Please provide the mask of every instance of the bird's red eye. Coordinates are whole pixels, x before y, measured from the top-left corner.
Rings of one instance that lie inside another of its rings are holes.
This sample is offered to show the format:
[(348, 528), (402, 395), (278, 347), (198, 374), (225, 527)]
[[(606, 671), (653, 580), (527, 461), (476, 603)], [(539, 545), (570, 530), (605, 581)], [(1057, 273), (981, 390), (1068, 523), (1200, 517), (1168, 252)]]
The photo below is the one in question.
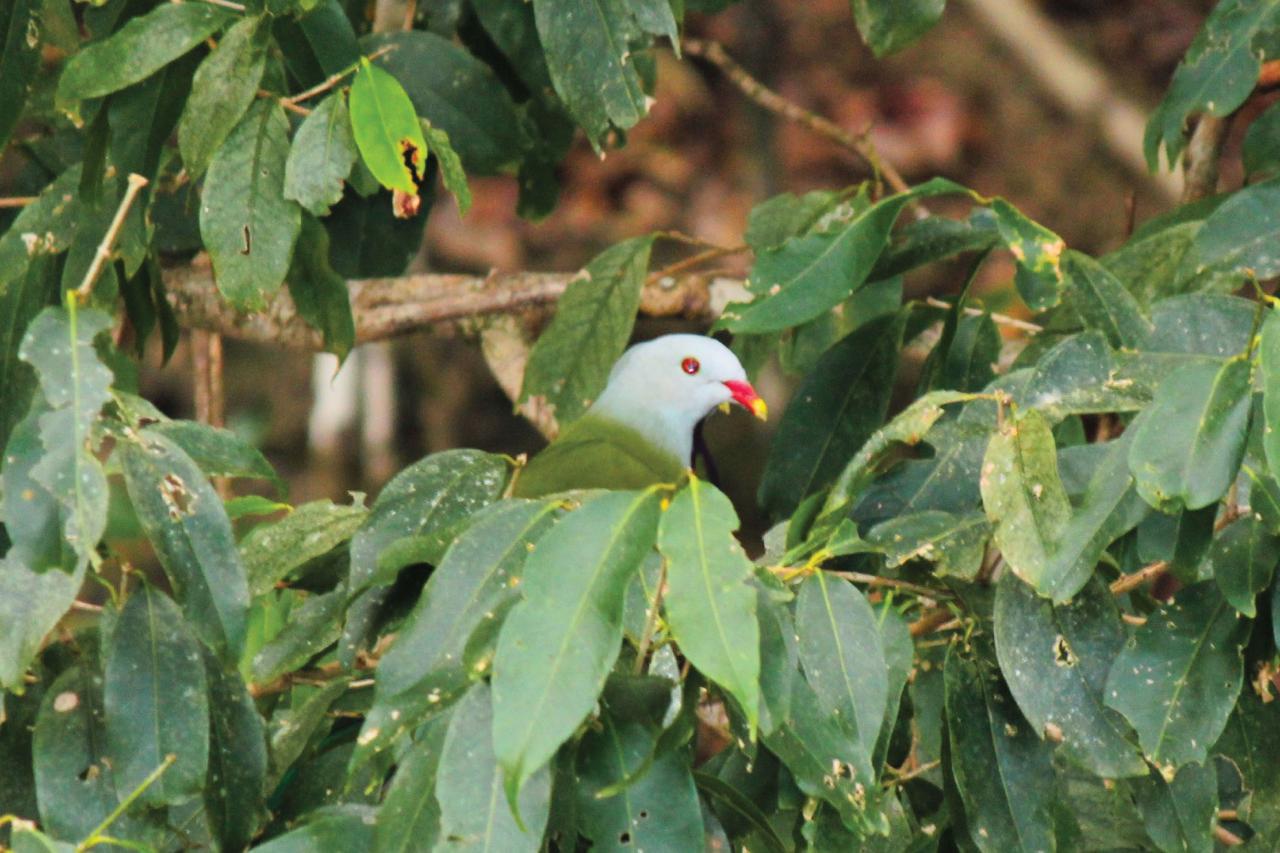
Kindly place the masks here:
[(684, 372), (689, 375), (694, 375), (698, 373), (700, 369), (700, 363), (696, 358), (690, 357), (686, 357), (681, 363), (681, 367)]

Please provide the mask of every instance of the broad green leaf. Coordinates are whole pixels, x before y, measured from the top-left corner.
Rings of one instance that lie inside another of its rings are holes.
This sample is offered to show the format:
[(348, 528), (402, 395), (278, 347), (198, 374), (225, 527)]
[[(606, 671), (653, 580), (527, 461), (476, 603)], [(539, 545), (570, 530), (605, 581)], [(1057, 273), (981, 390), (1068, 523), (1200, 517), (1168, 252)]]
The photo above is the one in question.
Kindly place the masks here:
[[(36, 369), (43, 395), (51, 410), (39, 416), (39, 430), (46, 453), (30, 470), (31, 477), (46, 489), (63, 507), (63, 536), (81, 560), (87, 560), (105, 530), (108, 498), (106, 477), (99, 459), (92, 453), (91, 432), (101, 410), (111, 395), (112, 373), (99, 359), (92, 341), (113, 323), (107, 315), (92, 309), (47, 308), (30, 323), (18, 355)], [(30, 566), (42, 571), (43, 565)]]
[(341, 199), (346, 181), (358, 155), (345, 98), (340, 92), (326, 97), (304, 120), (295, 134), (285, 166), (284, 197), (297, 202), (316, 217), (328, 216), (331, 207)]
[(290, 772), (320, 728), (333, 722), (328, 717), (331, 708), (348, 690), (355, 674), (347, 674), (327, 682), (304, 699), (295, 695), (292, 706), (286, 711), (277, 710), (272, 719), (269, 737), (270, 773), (267, 784), (274, 788), (285, 774)]
[(1209, 271), (1240, 274), (1246, 271), (1260, 279), (1271, 278), (1280, 272), (1280, 256), (1273, 250), (1280, 235), (1280, 214), (1275, 210), (1280, 198), (1280, 177), (1247, 186), (1234, 193), (1211, 214), (1195, 237), (1192, 248), (1184, 262), (1198, 275)]
[(355, 805), (344, 805), (313, 811), (304, 822), (289, 831), (253, 848), (256, 853), (313, 853), (317, 851), (342, 850), (350, 851), (377, 850), (375, 846), (375, 829), (381, 825), (380, 818), (388, 812), (367, 806)]
[(823, 709), (844, 730), (860, 742), (868, 756), (874, 748), (883, 722), (888, 695), (887, 670), (878, 621), (866, 599), (852, 584), (819, 571), (801, 584), (795, 612), (798, 649), (806, 678)]
[(423, 170), (427, 155), (426, 144), (413, 103), (395, 77), (380, 67), (364, 62), (355, 76), (350, 93), (350, 118), (355, 141), (364, 162), (376, 179), (385, 187), (416, 196), (423, 181)]
[(532, 4), (511, 4), (501, 0), (472, 0), (470, 5), (486, 32), (510, 62), (515, 72), (531, 93), (553, 93), (553, 86), (545, 57), (537, 34), (535, 18)]
[(68, 169), (42, 190), (34, 202), (24, 207), (8, 228), (0, 236), (0, 292), (6, 293), (20, 279), (26, 276), (32, 262), (36, 257), (57, 255), (67, 250), (73, 241), (83, 210), (78, 191), (82, 169), (77, 165)]
[(758, 722), (760, 663), (758, 651), (759, 633), (756, 615), (756, 593), (748, 583), (753, 569), (732, 533), (740, 525), (731, 503), (719, 490), (692, 476), (687, 485), (676, 496), (663, 515), (659, 531), (658, 546), (667, 561), (667, 593), (663, 603), (667, 624), (682, 653), (702, 674), (726, 690), (738, 702), (753, 735)]
[(446, 734), (451, 717), (451, 713), (427, 724), (413, 745), (401, 759), (378, 814), (373, 849), (377, 853), (406, 853), (414, 850), (433, 849), (440, 838), (441, 809), (437, 798), (437, 780)]
[(1235, 290), (1238, 285), (1238, 276), (1210, 273), (1203, 276), (1186, 275), (1190, 267), (1182, 262), (1188, 257), (1196, 234), (1201, 230), (1205, 218), (1226, 196), (1216, 196), (1177, 208), (1169, 213), (1150, 220), (1137, 230), (1125, 245), (1098, 260), (1123, 282), (1124, 286), (1142, 306), (1149, 307), (1163, 297), (1209, 290), (1226, 293)]
[(890, 315), (867, 322), (827, 350), (792, 398), (778, 428), (761, 481), (759, 501), (775, 517), (790, 515), (805, 497), (829, 485), (838, 473), (838, 466), (853, 455), (884, 422), (897, 371), (902, 329), (901, 317)]
[(1215, 504), (1199, 510), (1183, 510), (1171, 515), (1155, 512), (1150, 513), (1140, 524), (1137, 531), (1137, 556), (1144, 564), (1160, 560), (1168, 562), (1170, 572), (1184, 583), (1192, 583), (1202, 579), (1201, 568), (1213, 538), (1217, 509)]
[(34, 828), (34, 824), (17, 823), (13, 829), (12, 848), (13, 853), (75, 853), (78, 846), (70, 842), (58, 841)]
[[(61, 570), (58, 575), (80, 570), (87, 561), (78, 556), (63, 536), (66, 510), (49, 490), (32, 476), (33, 469), (45, 457), (45, 449), (40, 439), (39, 419), (47, 410), (39, 402), (22, 422), (17, 424), (5, 449), (4, 465), (0, 472), (0, 489), (6, 538), (11, 542), (6, 558), (21, 565), (25, 573), (42, 574), (55, 567)], [(62, 588), (55, 584), (49, 588)]]
[(842, 194), (827, 190), (818, 190), (799, 196), (789, 193), (779, 194), (755, 206), (749, 214), (744, 240), (757, 253), (780, 246), (789, 240), (804, 234), (835, 206), (840, 202)]
[(1162, 768), (1204, 761), (1213, 742), (1219, 737), (1239, 694), (1243, 676), (1241, 648), (1249, 626), (1209, 581), (1182, 589), (1173, 603), (1159, 607), (1136, 632), (1133, 641), (1115, 658), (1105, 687), (1106, 704), (1122, 713), (1137, 732), (1145, 755)]
[(888, 694), (882, 726), (872, 756), (872, 767), (878, 769), (883, 766), (898, 722), (902, 697), (915, 666), (915, 648), (908, 624), (893, 606), (891, 601), (886, 600), (874, 607), (885, 657), (888, 686)]
[(448, 134), (444, 130), (436, 128), (424, 121), (422, 128), (430, 153), (436, 157), (439, 165), (442, 181), (445, 187), (456, 199), (460, 215), (465, 215), (471, 207), (472, 199), (461, 159), (452, 146)]
[(1072, 415), (1136, 411), (1147, 405), (1154, 390), (1130, 378), (1117, 376), (1121, 371), (1117, 353), (1113, 353), (1102, 333), (1095, 330), (1073, 335), (1064, 339), (1037, 360), (1024, 387), (1013, 395), (1018, 406), (1038, 409), (1050, 422), (1057, 423)]
[[(55, 302), (60, 291), (56, 258), (40, 256), (33, 259), (22, 274), (5, 284), (5, 273), (0, 273), (0, 315), (7, 319), (0, 327), (0, 450), (5, 446), (14, 427), (27, 413), (37, 385), (37, 378), (33, 369), (19, 359), (18, 353), (27, 325), (47, 306)], [(0, 234), (0, 246), (6, 238)]]
[(127, 791), (137, 788), (170, 755), (176, 756), (172, 765), (140, 795), (140, 802), (156, 806), (178, 803), (204, 790), (209, 757), (210, 715), (208, 687), (200, 648), (177, 606), (163, 593), (144, 583), (130, 595), (119, 615), (105, 651), (103, 696), (107, 739), (118, 786)]
[(983, 503), (988, 517), (993, 522), (995, 542), (1013, 572), (1043, 595), (1054, 595), (1064, 578), (1053, 572), (1052, 556), (1071, 517), (1071, 507), (1058, 473), (1055, 445), (1048, 422), (1037, 410), (1031, 409), (1006, 420), (1005, 424), (991, 439), (984, 459), (980, 484)]
[(1076, 762), (1103, 779), (1146, 774), (1146, 767), (1122, 717), (1103, 704), (1103, 691), (1110, 666), (1124, 644), (1125, 635), (1118, 610), (1105, 583), (1095, 577), (1069, 604), (1053, 605), (1012, 574), (1005, 574), (997, 585), (994, 620), (996, 650), (1003, 675), (1018, 706), (1039, 735), (1063, 740), (1064, 750)]
[(193, 179), (202, 175), (217, 152), (256, 97), (265, 68), (270, 27), (266, 16), (243, 18), (226, 31), (215, 50), (204, 59), (194, 75), (191, 91), (178, 125), (178, 144), (186, 170)]
[(151, 544), (194, 631), (225, 661), (237, 661), (243, 646), (249, 597), (248, 584), (231, 528), (219, 496), (190, 457), (164, 435), (146, 433), (118, 447), (128, 493), (138, 519)]
[(460, 449), (433, 454), (402, 470), (383, 488), (364, 523), (352, 539), (350, 589), (356, 593), (370, 583), (376, 575), (378, 558), (383, 549), (397, 540), (409, 536), (429, 536), (437, 542), (437, 558), (442, 555), (473, 514), (500, 497), (507, 479), (508, 465), (503, 457), (474, 450)]
[(248, 846), (264, 817), (268, 759), (265, 725), (246, 686), (238, 674), (225, 668), (205, 650), (202, 655), (208, 686), (209, 722), (209, 773), (203, 789), (205, 812), (209, 819), (212, 831), (224, 850), (241, 850)]
[(1055, 794), (1050, 748), (1020, 714), (995, 670), (983, 656), (965, 656), (957, 645), (950, 648), (945, 665), (945, 704), (951, 768), (963, 807), (968, 839), (981, 851), (1050, 851), (1055, 849), (1052, 810)]
[(1214, 538), (1207, 555), (1208, 571), (1215, 579), (1222, 594), (1231, 605), (1243, 615), (1252, 618), (1257, 615), (1256, 597), (1270, 585), (1276, 566), (1280, 561), (1280, 537), (1270, 532), (1263, 523), (1249, 514), (1232, 524)]
[(1274, 103), (1250, 123), (1244, 138), (1242, 148), (1242, 157), (1246, 174), (1250, 176), (1273, 173), (1280, 167), (1280, 110)]
[(355, 505), (338, 505), (326, 499), (300, 505), (278, 521), (262, 524), (253, 529), (239, 544), (239, 550), (249, 581), (250, 592), (255, 597), (269, 591), (293, 572), (308, 562), (325, 555), (354, 535), (368, 514), (366, 507)]
[[(406, 220), (395, 216), (392, 193), (380, 191), (366, 198), (358, 192), (349, 192), (334, 206), (330, 215), (322, 220), (330, 237), (329, 261), (335, 271), (347, 279), (401, 275), (421, 245), (427, 216), (416, 216)], [(367, 170), (358, 160), (353, 175)], [(422, 188), (423, 198), (429, 198), (434, 189)]]
[(789, 607), (773, 598), (768, 590), (761, 586), (757, 589), (757, 613), (760, 644), (760, 733), (765, 738), (783, 724), (789, 714), (794, 680), (799, 678), (799, 658), (794, 620)]
[(440, 759), (438, 777), (446, 783), (435, 788), (440, 811), (440, 830), (448, 851), (492, 851), (496, 853), (536, 853), (540, 849), (550, 806), (551, 773), (547, 768), (534, 776), (521, 792), (519, 809), (524, 825), (518, 825), (502, 793), (502, 777), (492, 745), (492, 705), (489, 687), (482, 681), (471, 689), (451, 716)]
[(1003, 241), (1018, 263), (1017, 287), (1025, 303), (1036, 312), (1056, 306), (1061, 300), (1064, 275), (1062, 264), (1065, 242), (1058, 235), (1031, 220), (1003, 199), (994, 199), (989, 207), (995, 215), (997, 227)]
[(213, 158), (205, 181), (200, 210), (200, 234), (211, 257), (218, 289), (231, 304), (246, 311), (263, 309), (286, 278), (300, 226), (300, 208), (282, 196), (284, 170), (289, 148), (288, 123), (281, 106), (264, 98), (251, 106)]
[(278, 491), (283, 491), (284, 484), (260, 450), (229, 430), (187, 420), (156, 422), (145, 427), (145, 433), (163, 435), (186, 453), (206, 475), (244, 478), (265, 479), (276, 485)]
[(1219, 117), (1229, 116), (1246, 100), (1256, 84), (1267, 41), (1276, 26), (1280, 11), (1274, 1), (1225, 0), (1214, 8), (1177, 68), (1165, 97), (1148, 121), (1143, 144), (1148, 167), (1154, 172), (1159, 166), (1159, 152), (1163, 145), (1170, 168), (1176, 163), (1186, 144), (1184, 124), (1192, 114), (1203, 112)]
[(1099, 330), (1105, 335), (1108, 342), (1114, 348), (1139, 348), (1144, 344), (1152, 328), (1151, 322), (1144, 317), (1136, 300), (1106, 267), (1083, 253), (1067, 250), (1064, 259), (1068, 300), (1087, 328)]
[(621, 720), (610, 714), (601, 716), (599, 728), (587, 733), (578, 747), (575, 780), (578, 828), (596, 850), (704, 850), (703, 821), (689, 759), (682, 750), (658, 755), (636, 781), (609, 797), (604, 791), (640, 771), (654, 753), (657, 735), (639, 722)]
[(885, 554), (887, 568), (894, 568), (918, 559), (934, 563), (936, 574), (970, 581), (978, 574), (991, 534), (991, 525), (982, 513), (972, 513), (960, 515), (934, 510), (928, 510), (894, 518), (873, 527), (867, 534), (867, 541)]
[(1273, 760), (1280, 745), (1280, 706), (1275, 702), (1265, 703), (1252, 688), (1246, 688), (1242, 692), (1222, 735), (1214, 747), (1214, 752), (1226, 756), (1238, 767), (1250, 792), (1247, 813), (1242, 815), (1262, 837), (1264, 844), (1274, 844), (1280, 837), (1280, 763)]
[(1187, 764), (1178, 769), (1175, 777), (1168, 781), (1154, 769), (1145, 777), (1132, 783), (1133, 793), (1138, 809), (1142, 813), (1149, 837), (1163, 853), (1181, 853), (1185, 851), (1210, 851), (1214, 849), (1213, 829), (1217, 822), (1218, 804), (1218, 779), (1212, 765)]
[(40, 5), (36, 0), (15, 0), (0, 11), (0, 151), (5, 149), (26, 103), (33, 79), (39, 67), (41, 41), (39, 37), (42, 20)]
[(338, 589), (326, 593), (307, 596), (300, 605), (291, 609), (288, 623), (254, 655), (251, 665), (252, 678), (259, 683), (267, 683), (299, 668), (337, 641), (342, 632), (342, 615), (346, 597), (344, 590)]
[[(949, 313), (947, 322), (944, 326), (943, 337), (930, 353), (923, 370), (924, 376), (929, 377), (928, 390), (947, 389), (969, 392), (981, 391), (995, 378), (994, 367), (999, 361), (1003, 340), (989, 313), (978, 316), (959, 316), (958, 303)], [(953, 321), (952, 332), (949, 337), (946, 330)]]
[[(404, 88), (417, 114), (435, 129), (444, 132), (467, 172), (487, 175), (508, 172), (527, 143), (522, 133), (521, 119), (509, 94), (490, 66), (462, 46), (434, 33), (409, 31), (369, 35), (361, 40), (361, 47), (367, 54), (388, 45), (395, 48), (373, 62), (394, 76)], [(432, 153), (438, 153), (429, 136), (426, 141)]]
[(1249, 479), (1248, 506), (1268, 531), (1274, 534), (1280, 535), (1280, 483), (1264, 469), (1260, 474), (1247, 461), (1242, 469)]
[(737, 333), (758, 333), (778, 331), (813, 319), (841, 302), (864, 284), (868, 275), (887, 244), (890, 232), (901, 210), (912, 200), (941, 194), (968, 192), (962, 187), (945, 179), (935, 178), (908, 191), (894, 195), (873, 205), (840, 229), (815, 233), (789, 240), (780, 247), (760, 253), (750, 275), (751, 290), (760, 295), (748, 305), (727, 308), (717, 325)]
[(655, 541), (660, 508), (656, 492), (612, 492), (590, 500), (563, 520), (540, 540), (526, 565), (522, 585), (524, 598), (508, 615), (499, 636), (493, 672), (494, 748), (505, 773), (507, 798), (514, 805), (521, 789), (590, 713), (619, 652), (622, 635), (622, 606), (626, 585)]
[(59, 78), (57, 96), (60, 101), (67, 102), (103, 96), (141, 81), (198, 45), (233, 19), (227, 11), (205, 3), (162, 4), (146, 14), (134, 17), (108, 38), (90, 44), (71, 57)]
[(883, 57), (899, 50), (915, 41), (939, 21), (944, 11), (946, 0), (851, 0), (853, 14), (862, 38), (877, 57)]
[(329, 262), (330, 236), (324, 226), (309, 214), (304, 214), (293, 259), (287, 277), (290, 293), (299, 315), (322, 335), (325, 350), (337, 354), (340, 365), (355, 344), (356, 328), (346, 280), (331, 267)]
[(612, 247), (593, 259), (569, 286), (559, 301), (555, 317), (534, 345), (527, 364), (520, 398), (522, 402), (532, 398), (554, 406), (554, 413), (562, 429), (586, 410), (606, 384), (610, 370), (625, 349), (633, 327), (654, 238), (647, 236), (629, 240)]
[(191, 85), (193, 72), (201, 57), (193, 52), (180, 60), (173, 62), (141, 81), (114, 94), (105, 104), (109, 126), (108, 155), (122, 177), (135, 172), (152, 179), (158, 174), (161, 157), (179, 120)]
[(988, 209), (980, 207), (974, 209), (966, 220), (956, 220), (935, 216), (909, 223), (897, 231), (890, 246), (883, 252), (869, 276), (869, 280), (876, 281), (904, 273), (916, 268), (966, 252), (984, 252), (1000, 241), (994, 217)]
[(1262, 324), (1259, 347), (1264, 421), (1263, 446), (1272, 478), (1280, 477), (1280, 312), (1272, 310)]
[(1168, 377), (1158, 388), (1154, 400), (1132, 429), (1136, 431), (1128, 460), (1140, 495), (1152, 506), (1166, 511), (1182, 507), (1199, 510), (1220, 500), (1237, 476), (1243, 455), (1251, 404), (1251, 363), (1243, 355), (1220, 365), (1209, 363), (1186, 365)]
[(0, 688), (18, 691), (24, 688), (23, 676), (29, 664), (42, 647), (45, 638), (71, 606), (84, 580), (86, 563), (80, 563), (73, 573), (58, 571), (35, 572), (22, 563), (12, 551), (0, 559)]

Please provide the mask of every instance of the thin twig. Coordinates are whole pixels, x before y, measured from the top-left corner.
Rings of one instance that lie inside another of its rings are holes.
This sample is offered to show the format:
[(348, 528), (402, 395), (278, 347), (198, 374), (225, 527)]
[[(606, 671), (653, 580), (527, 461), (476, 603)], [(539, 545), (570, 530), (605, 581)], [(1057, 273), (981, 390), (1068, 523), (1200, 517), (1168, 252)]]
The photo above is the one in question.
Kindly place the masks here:
[[(331, 75), (324, 81), (297, 94), (283, 98), (280, 101), (287, 109), (320, 94), (327, 92), (337, 85), (341, 80), (359, 69), (362, 63), (354, 63), (349, 67)], [(384, 45), (371, 53), (365, 58), (372, 61), (390, 52), (395, 49), (396, 45)]]
[(644, 664), (656, 627), (665, 591), (667, 572), (667, 562), (664, 558), (662, 561), (653, 602), (647, 616), (637, 653), (634, 669), (634, 675), (642, 675), (644, 671)]
[[(865, 135), (854, 136), (829, 120), (788, 100), (759, 81), (728, 55), (723, 46), (716, 42), (697, 39), (685, 39), (682, 46), (688, 54), (706, 59), (722, 71), (731, 82), (749, 98), (766, 109), (803, 126), (855, 154), (867, 164), (877, 176), (882, 175), (895, 192), (906, 192), (910, 188), (892, 163), (882, 159), (874, 146)], [(921, 203), (913, 201), (912, 205), (919, 218), (928, 217), (928, 211)]]
[(72, 609), (85, 612), (96, 613), (102, 613), (104, 608), (100, 605), (98, 605), (87, 602), (77, 600), (72, 602)]
[(882, 784), (886, 787), (891, 787), (903, 784), (914, 779), (939, 767), (941, 763), (940, 760), (934, 760), (918, 766), (910, 771), (899, 774), (888, 780)]
[(129, 809), (139, 796), (178, 760), (176, 754), (169, 753), (157, 767), (102, 820), (75, 849), (77, 853), (89, 849), (105, 840), (102, 834), (109, 828), (111, 824)]
[(193, 382), (193, 390), (195, 418), (199, 423), (210, 424), (212, 411), (210, 368), (208, 339), (212, 333), (198, 328), (191, 333), (189, 341), (192, 352)]
[(1168, 568), (1169, 562), (1162, 560), (1151, 563), (1140, 570), (1131, 574), (1121, 576), (1110, 585), (1110, 591), (1115, 595), (1122, 595), (1135, 589), (1163, 574)]
[(38, 196), (20, 196), (18, 197), (8, 197), (0, 198), (0, 209), (24, 207), (36, 201)]
[(122, 228), (128, 212), (140, 190), (149, 183), (145, 177), (132, 172), (128, 177), (126, 191), (106, 232), (95, 253), (93, 260), (76, 292), (76, 298), (83, 304), (91, 294), (93, 286), (106, 262), (110, 259), (112, 250)]
[(416, 18), (417, 0), (408, 0), (406, 7), (402, 30), (407, 31), (412, 30)]
[[(208, 4), (228, 9), (242, 13), (246, 11), (246, 7), (242, 4), (234, 2), (231, 0), (201, 0)], [(178, 3), (178, 0), (173, 1)]]
[(922, 636), (932, 632), (953, 619), (954, 615), (948, 607), (939, 607), (925, 613), (921, 618), (909, 625), (909, 632), (913, 638)]
[(738, 246), (710, 248), (689, 257), (673, 263), (650, 274), (647, 280), (651, 283), (656, 283), (694, 268), (708, 261), (727, 256), (750, 251), (750, 247), (744, 244)]
[(308, 116), (313, 112), (309, 109), (292, 102), (287, 98), (280, 96), (276, 93), (260, 88), (257, 92), (257, 97), (267, 99), (274, 99), (284, 108), (289, 111), (302, 116)]
[(897, 579), (851, 571), (833, 570), (824, 570), (827, 574), (854, 582), (866, 584), (872, 587), (885, 587), (899, 589), (934, 599), (946, 598), (950, 597), (950, 593), (944, 590), (939, 590)]
[[(987, 312), (974, 307), (964, 307), (963, 312), (969, 316), (981, 316), (989, 313), (993, 321), (999, 325), (1004, 325), (1034, 334), (1042, 332), (1044, 327), (1035, 323), (995, 312)], [(925, 298), (925, 303), (932, 307), (947, 309), (953, 308), (952, 304), (933, 296)]]
[[(284, 692), (297, 684), (318, 685), (349, 675), (340, 662), (332, 662), (310, 669), (297, 671), (283, 675), (271, 681), (260, 684), (251, 684), (248, 688), (251, 696), (255, 698)], [(376, 665), (376, 659), (365, 661), (366, 666), (356, 666), (358, 670), (365, 671), (372, 670)]]

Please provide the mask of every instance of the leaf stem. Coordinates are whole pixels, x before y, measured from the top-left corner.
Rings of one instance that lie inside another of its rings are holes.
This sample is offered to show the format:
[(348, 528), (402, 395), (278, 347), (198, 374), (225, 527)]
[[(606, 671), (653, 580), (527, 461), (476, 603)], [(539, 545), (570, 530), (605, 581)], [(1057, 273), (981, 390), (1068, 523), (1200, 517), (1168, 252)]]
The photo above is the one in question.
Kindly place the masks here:
[(634, 675), (643, 675), (645, 660), (654, 635), (665, 592), (668, 564), (664, 557), (661, 564), (653, 601), (649, 611), (638, 648), (634, 669)]
[(140, 190), (149, 183), (146, 178), (136, 173), (130, 173), (127, 188), (108, 229), (98, 247), (82, 282), (74, 292), (76, 298), (82, 305), (89, 298), (93, 286), (101, 272), (102, 268), (110, 257), (112, 250), (122, 228), (128, 212)]
[(4, 197), (0, 198), (0, 209), (24, 207), (36, 201), (37, 196), (19, 196), (17, 197)]
[(142, 793), (159, 779), (175, 762), (177, 758), (177, 754), (171, 753), (166, 755), (162, 762), (99, 823), (91, 832), (86, 839), (78, 844), (75, 849), (79, 853), (101, 843), (117, 843), (103, 834), (115, 820), (125, 813)]
[(1169, 565), (1168, 561), (1161, 560), (1151, 563), (1140, 570), (1131, 574), (1121, 576), (1109, 586), (1113, 595), (1122, 595), (1135, 589), (1165, 572)]

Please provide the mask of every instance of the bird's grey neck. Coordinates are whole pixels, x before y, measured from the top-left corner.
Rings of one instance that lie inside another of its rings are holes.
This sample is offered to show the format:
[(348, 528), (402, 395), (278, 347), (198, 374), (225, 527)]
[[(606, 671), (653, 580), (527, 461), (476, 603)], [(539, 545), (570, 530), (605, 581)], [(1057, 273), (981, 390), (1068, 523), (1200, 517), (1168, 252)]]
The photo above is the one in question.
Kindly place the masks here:
[(628, 427), (639, 433), (654, 445), (673, 455), (683, 467), (691, 464), (694, 427), (702, 415), (686, 411), (666, 409), (639, 401), (632, 397), (612, 396), (606, 392), (591, 408), (589, 413)]

